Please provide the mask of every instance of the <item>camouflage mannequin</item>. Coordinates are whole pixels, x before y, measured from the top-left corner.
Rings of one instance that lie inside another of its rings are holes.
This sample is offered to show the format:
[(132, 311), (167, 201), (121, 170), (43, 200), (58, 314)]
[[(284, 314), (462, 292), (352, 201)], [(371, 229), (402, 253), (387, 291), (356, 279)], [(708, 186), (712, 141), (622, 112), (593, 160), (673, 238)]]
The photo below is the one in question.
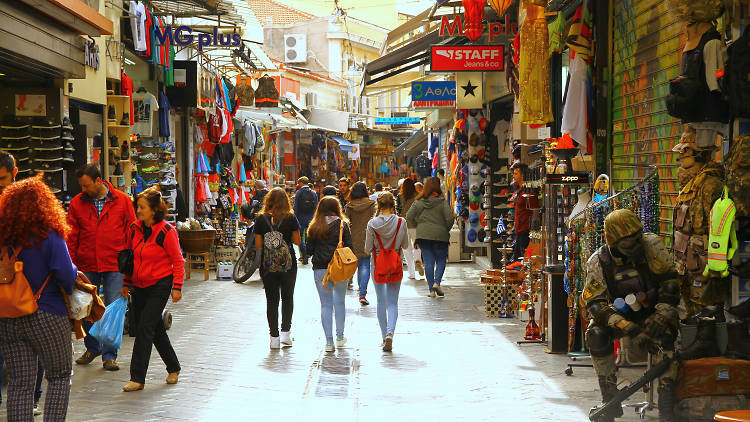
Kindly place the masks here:
[(688, 318), (702, 311), (707, 306), (711, 306), (711, 312), (724, 303), (724, 290), (721, 284), (721, 279), (710, 279), (703, 274), (707, 261), (707, 235), (710, 222), (710, 213), (714, 203), (722, 195), (724, 183), (724, 172), (721, 165), (711, 160), (712, 150), (702, 150), (697, 147), (695, 133), (692, 128), (688, 127), (673, 150), (679, 153), (680, 167), (678, 171), (678, 177), (682, 187), (673, 213), (674, 243), (673, 247), (676, 270), (680, 274), (683, 300)]
[[(643, 226), (631, 210), (615, 210), (605, 218), (605, 235), (606, 243), (593, 254), (586, 263), (586, 278), (583, 294), (583, 301), (592, 318), (586, 333), (586, 340), (601, 389), (603, 402), (608, 402), (617, 391), (616, 369), (613, 342), (617, 339), (626, 336), (633, 338), (633, 345), (655, 355), (657, 361), (673, 354), (679, 319), (676, 307), (680, 297), (678, 279), (672, 260), (662, 241), (657, 235), (643, 232)], [(677, 365), (675, 364), (661, 377), (658, 390), (659, 398), (660, 421), (674, 421), (674, 387), (677, 374)], [(622, 415), (622, 408), (610, 415), (610, 420)], [(626, 300), (631, 306), (622, 306)]]

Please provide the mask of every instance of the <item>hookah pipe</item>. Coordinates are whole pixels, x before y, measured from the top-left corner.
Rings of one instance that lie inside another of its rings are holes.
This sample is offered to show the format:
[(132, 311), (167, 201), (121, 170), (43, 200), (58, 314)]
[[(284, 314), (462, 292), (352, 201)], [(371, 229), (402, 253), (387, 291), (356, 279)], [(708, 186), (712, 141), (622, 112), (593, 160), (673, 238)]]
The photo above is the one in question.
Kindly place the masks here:
[[(527, 261), (525, 266), (527, 273), (526, 280), (530, 295), (531, 303), (527, 309), (529, 313), (529, 321), (526, 327), (525, 340), (532, 341), (541, 339), (541, 336), (539, 326), (535, 320), (535, 307), (534, 309), (535, 296), (538, 284), (534, 282), (534, 278), (532, 278), (533, 259), (539, 257), (535, 256), (531, 256), (532, 249), (529, 248), (525, 250)], [(541, 321), (541, 311), (540, 313), (540, 323)]]

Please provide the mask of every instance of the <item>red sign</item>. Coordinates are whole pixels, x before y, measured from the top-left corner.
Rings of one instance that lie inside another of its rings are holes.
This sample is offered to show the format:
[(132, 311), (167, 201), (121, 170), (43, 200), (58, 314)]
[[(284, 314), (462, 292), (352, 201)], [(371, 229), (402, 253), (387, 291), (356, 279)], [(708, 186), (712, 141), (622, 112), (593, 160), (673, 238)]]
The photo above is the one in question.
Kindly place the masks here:
[[(496, 38), (502, 38), (515, 37), (518, 33), (518, 29), (516, 23), (511, 23), (509, 15), (505, 15), (504, 22), (491, 22), (487, 23), (489, 35), (489, 41), (494, 42)], [(458, 36), (465, 35), (465, 26), (460, 15), (456, 15), (452, 22), (450, 21), (448, 16), (442, 16), (441, 23), (439, 29), (439, 36), (443, 37), (452, 36)]]
[(503, 46), (431, 46), (431, 71), (500, 71), (504, 70), (504, 51)]
[(442, 100), (438, 101), (412, 101), (412, 106), (415, 108), (455, 108), (455, 101)]

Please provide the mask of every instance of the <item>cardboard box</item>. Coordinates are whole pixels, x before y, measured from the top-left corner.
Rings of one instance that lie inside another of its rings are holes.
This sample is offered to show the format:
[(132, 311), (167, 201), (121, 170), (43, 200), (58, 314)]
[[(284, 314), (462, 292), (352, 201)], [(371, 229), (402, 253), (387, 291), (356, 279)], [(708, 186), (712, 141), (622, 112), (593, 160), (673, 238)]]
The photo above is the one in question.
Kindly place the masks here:
[(593, 156), (591, 155), (579, 155), (572, 158), (572, 163), (573, 171), (578, 172), (595, 171)]
[(233, 270), (234, 264), (227, 262), (219, 262), (217, 265), (217, 280), (231, 280), (233, 276)]

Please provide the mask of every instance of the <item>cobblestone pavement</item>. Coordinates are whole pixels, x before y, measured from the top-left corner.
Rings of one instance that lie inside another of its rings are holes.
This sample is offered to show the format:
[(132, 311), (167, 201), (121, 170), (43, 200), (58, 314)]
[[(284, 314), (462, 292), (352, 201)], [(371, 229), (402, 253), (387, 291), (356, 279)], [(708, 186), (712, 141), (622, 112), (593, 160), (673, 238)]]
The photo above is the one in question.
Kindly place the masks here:
[[(122, 369), (118, 372), (106, 372), (98, 359), (88, 366), (75, 365), (68, 421), (255, 421), (282, 418), (295, 421), (587, 421), (588, 408), (596, 403), (599, 396), (592, 368), (577, 368), (573, 376), (564, 375), (568, 356), (547, 354), (541, 345), (518, 345), (514, 342), (522, 338), (525, 324), (516, 320), (485, 318), (482, 305), (482, 290), (478, 283), (480, 269), (474, 264), (449, 264), (443, 284), (446, 298), (428, 298), (425, 281), (405, 280), (400, 297), (399, 316), (392, 354), (381, 352), (374, 291), (367, 293), (372, 305), (361, 307), (353, 290), (347, 296), (346, 346), (329, 355), (324, 352), (324, 339), (319, 319), (320, 307), (310, 265), (299, 268), (292, 332), (294, 347), (281, 350), (269, 350), (264, 295), (260, 281), (252, 280), (242, 286), (231, 281), (186, 281), (183, 302), (168, 305), (175, 318), (169, 333), (183, 367), (178, 385), (165, 385), (166, 369), (154, 350), (144, 391), (123, 394), (121, 387), (127, 382), (133, 338), (125, 337), (119, 360)], [(84, 351), (83, 341), (75, 342), (76, 357)], [(639, 420), (630, 410), (622, 420)], [(0, 420), (5, 420), (4, 405)], [(656, 420), (655, 410), (649, 417)]]

